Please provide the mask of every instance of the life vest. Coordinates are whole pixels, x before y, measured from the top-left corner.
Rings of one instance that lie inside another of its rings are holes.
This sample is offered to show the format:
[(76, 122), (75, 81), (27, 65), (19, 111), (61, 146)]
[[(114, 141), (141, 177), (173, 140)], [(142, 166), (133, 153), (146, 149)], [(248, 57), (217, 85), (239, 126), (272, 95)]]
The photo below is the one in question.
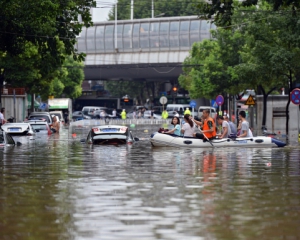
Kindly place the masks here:
[(210, 139), (211, 138), (215, 137), (216, 135), (216, 129), (214, 121), (211, 117), (208, 117), (204, 122), (203, 127), (203, 131), (211, 130), (210, 129), (208, 125), (208, 121), (211, 121), (213, 124), (212, 129), (213, 127), (213, 132), (206, 132), (202, 134), (205, 134), (206, 137)]

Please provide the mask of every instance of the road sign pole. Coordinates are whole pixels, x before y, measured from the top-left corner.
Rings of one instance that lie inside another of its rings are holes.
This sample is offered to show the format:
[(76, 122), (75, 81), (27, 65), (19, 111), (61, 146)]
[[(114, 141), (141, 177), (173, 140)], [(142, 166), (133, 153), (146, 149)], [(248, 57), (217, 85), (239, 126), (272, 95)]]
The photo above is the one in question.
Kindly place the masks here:
[(299, 137), (300, 133), (299, 132), (299, 105), (297, 106), (298, 110), (297, 113), (298, 111), (298, 143), (300, 139)]

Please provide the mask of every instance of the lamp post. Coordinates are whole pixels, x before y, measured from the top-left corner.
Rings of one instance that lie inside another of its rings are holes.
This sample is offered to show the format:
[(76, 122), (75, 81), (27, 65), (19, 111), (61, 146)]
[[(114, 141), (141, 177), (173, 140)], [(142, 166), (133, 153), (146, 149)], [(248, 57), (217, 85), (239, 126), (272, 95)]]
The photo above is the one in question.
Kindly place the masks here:
[(115, 5), (115, 50), (117, 51), (118, 46), (117, 45), (117, 0), (116, 0)]

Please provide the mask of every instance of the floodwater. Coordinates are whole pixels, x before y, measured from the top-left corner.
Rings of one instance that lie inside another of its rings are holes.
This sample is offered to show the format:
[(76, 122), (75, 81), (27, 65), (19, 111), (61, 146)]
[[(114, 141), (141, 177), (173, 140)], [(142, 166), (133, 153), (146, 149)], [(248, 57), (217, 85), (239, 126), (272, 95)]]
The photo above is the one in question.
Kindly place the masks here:
[[(80, 139), (86, 137), (88, 129), (72, 128), (62, 129), (61, 135), (44, 136), (25, 141), (19, 146), (2, 148), (0, 156), (0, 239), (94, 239), (109, 240), (187, 239), (191, 240), (206, 239), (300, 239), (300, 148), (296, 145), (279, 148), (240, 148), (196, 149), (152, 148), (149, 139), (150, 133), (156, 131), (159, 126), (138, 126), (132, 130), (134, 136), (142, 139), (133, 145), (111, 146), (93, 146), (80, 143)], [(76, 137), (72, 137), (72, 133), (76, 133)]]

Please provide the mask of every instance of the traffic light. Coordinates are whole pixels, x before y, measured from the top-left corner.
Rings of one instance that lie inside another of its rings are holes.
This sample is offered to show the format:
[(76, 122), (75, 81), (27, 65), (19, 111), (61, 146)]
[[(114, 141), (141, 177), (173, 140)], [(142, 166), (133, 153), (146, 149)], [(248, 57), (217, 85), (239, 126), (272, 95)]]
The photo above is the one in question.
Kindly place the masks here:
[(178, 89), (175, 85), (172, 89), (173, 95), (177, 95)]
[(124, 102), (129, 102), (129, 99), (128, 98), (124, 98)]

